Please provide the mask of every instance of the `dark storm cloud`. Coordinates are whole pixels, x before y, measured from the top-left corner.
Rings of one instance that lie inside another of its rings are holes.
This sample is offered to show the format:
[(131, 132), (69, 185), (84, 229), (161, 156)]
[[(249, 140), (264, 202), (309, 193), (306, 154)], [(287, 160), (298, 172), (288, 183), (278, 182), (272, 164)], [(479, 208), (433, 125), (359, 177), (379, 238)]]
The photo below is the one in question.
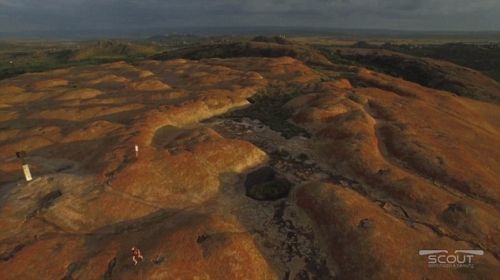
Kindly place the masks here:
[(334, 0), (261, 0), (247, 1), (225, 0), (16, 0), (0, 0), (0, 32), (13, 32), (25, 30), (86, 29), (105, 29), (135, 27), (231, 26), (294, 26), (317, 27), (413, 29), (496, 30), (500, 29), (500, 0)]

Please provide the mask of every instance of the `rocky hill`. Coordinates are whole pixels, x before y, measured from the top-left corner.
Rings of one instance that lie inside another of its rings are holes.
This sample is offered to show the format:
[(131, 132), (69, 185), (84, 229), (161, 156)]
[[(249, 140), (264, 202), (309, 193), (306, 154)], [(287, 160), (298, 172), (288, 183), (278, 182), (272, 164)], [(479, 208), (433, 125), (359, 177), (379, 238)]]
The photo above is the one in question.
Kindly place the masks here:
[(332, 63), (319, 51), (309, 46), (303, 45), (292, 44), (284, 39), (279, 37), (268, 38), (268, 37), (259, 36), (248, 42), (224, 43), (185, 47), (153, 56), (154, 59), (160, 60), (164, 60), (180, 58), (188, 59), (221, 58), (248, 57), (281, 57), (286, 56), (294, 58), (311, 65), (328, 65)]
[[(0, 82), (0, 279), (393, 279), (487, 279), (500, 273), (500, 140), (500, 105), (463, 97), (358, 67), (333, 64), (321, 55), (322, 64), (278, 55), (259, 57), (243, 57), (175, 59), (83, 66), (15, 77)], [(479, 249), (485, 254), (473, 258), (474, 268), (429, 268), (426, 257), (418, 255), (421, 249), (462, 250)], [(24, 151), (35, 180), (25, 182), (17, 152)], [(130, 248), (139, 247), (145, 259), (134, 266)], [(252, 42), (252, 50), (272, 43)], [(298, 47), (280, 44), (280, 49)]]
[(385, 73), (395, 76), (429, 87), (447, 91), (458, 95), (489, 102), (500, 103), (500, 83), (478, 71), (455, 64), (448, 61), (434, 59), (423, 57), (417, 57), (393, 51), (381, 49), (371, 49), (366, 47), (364, 48), (341, 48), (336, 51), (340, 56)]

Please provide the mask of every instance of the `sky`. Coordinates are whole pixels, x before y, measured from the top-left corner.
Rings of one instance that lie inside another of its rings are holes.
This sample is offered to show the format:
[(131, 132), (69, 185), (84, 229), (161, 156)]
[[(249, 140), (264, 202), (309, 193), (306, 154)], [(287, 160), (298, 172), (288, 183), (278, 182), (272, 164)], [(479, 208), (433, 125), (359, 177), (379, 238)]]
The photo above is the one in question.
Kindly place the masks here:
[(500, 31), (500, 0), (249, 0), (245, 1), (229, 0), (0, 0), (0, 33), (44, 32), (62, 30), (113, 30), (162, 28), (205, 27), (255, 27), (260, 26), (365, 29), (381, 29), (435, 31)]

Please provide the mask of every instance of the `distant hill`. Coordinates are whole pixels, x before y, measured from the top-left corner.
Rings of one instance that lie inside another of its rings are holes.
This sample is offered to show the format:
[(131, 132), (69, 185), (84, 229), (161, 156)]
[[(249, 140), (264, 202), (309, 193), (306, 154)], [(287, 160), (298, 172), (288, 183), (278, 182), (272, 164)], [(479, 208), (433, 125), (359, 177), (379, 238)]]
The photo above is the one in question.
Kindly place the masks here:
[(194, 43), (203, 38), (201, 37), (196, 35), (190, 34), (170, 34), (168, 35), (155, 35), (148, 38), (147, 41), (158, 43), (169, 44), (180, 44), (185, 45)]
[(398, 45), (388, 44), (383, 47), (387, 49), (412, 55), (450, 61), (459, 65), (475, 69), (495, 79), (500, 82), (500, 43), (475, 44), (457, 43), (446, 43), (448, 44), (428, 45)]
[[(325, 56), (313, 48), (301, 45), (296, 45), (288, 43), (262, 42), (264, 37), (259, 37), (257, 42), (254, 40), (247, 42), (212, 44), (184, 48), (172, 51), (168, 51), (152, 57), (158, 60), (165, 60), (177, 58), (195, 59), (210, 58), (250, 57), (279, 57), (288, 56), (302, 61), (306, 63), (322, 65), (327, 65), (331, 63)], [(276, 40), (271, 38), (271, 41)]]
[(263, 36), (257, 36), (252, 39), (253, 43), (254, 42), (273, 43), (285, 45), (290, 45), (293, 43), (283, 38), (285, 37), (275, 36), (271, 37)]
[(115, 41), (109, 40), (111, 41), (99, 41), (94, 44), (80, 48), (72, 53), (69, 58), (70, 61), (78, 61), (90, 59), (105, 58), (110, 58), (123, 57), (123, 58), (140, 56), (144, 57), (155, 54), (159, 51), (159, 47), (152, 45), (139, 43), (125, 42)]
[(121, 60), (133, 60), (146, 58), (164, 51), (165, 47), (148, 42), (138, 41), (112, 40), (101, 40), (103, 41), (75, 42), (35, 42), (31, 43), (17, 42), (4, 43), (0, 44), (0, 80), (26, 73), (46, 71), (52, 69), (62, 68), (79, 65), (97, 64)]
[(377, 46), (369, 43), (365, 41), (359, 41), (357, 42), (350, 47), (354, 48), (377, 48)]
[(359, 65), (369, 67), (375, 70), (411, 81), (427, 87), (448, 91), (458, 95), (484, 101), (492, 101), (496, 103), (500, 103), (500, 84), (494, 80), (478, 71), (455, 64), (451, 62), (422, 57), (419, 57), (382, 49), (358, 48), (336, 48), (324, 53), (329, 53), (338, 58), (350, 60)]

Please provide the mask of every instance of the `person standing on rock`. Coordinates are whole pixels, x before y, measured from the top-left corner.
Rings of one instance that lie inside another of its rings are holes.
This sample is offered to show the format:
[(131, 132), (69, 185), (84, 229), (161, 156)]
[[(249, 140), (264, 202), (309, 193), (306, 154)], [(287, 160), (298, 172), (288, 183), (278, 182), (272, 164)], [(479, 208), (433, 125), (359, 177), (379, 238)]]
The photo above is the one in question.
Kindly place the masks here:
[(132, 252), (132, 259), (134, 263), (134, 265), (137, 265), (139, 258), (142, 262), (144, 259), (139, 248), (134, 247), (133, 246), (131, 250)]

